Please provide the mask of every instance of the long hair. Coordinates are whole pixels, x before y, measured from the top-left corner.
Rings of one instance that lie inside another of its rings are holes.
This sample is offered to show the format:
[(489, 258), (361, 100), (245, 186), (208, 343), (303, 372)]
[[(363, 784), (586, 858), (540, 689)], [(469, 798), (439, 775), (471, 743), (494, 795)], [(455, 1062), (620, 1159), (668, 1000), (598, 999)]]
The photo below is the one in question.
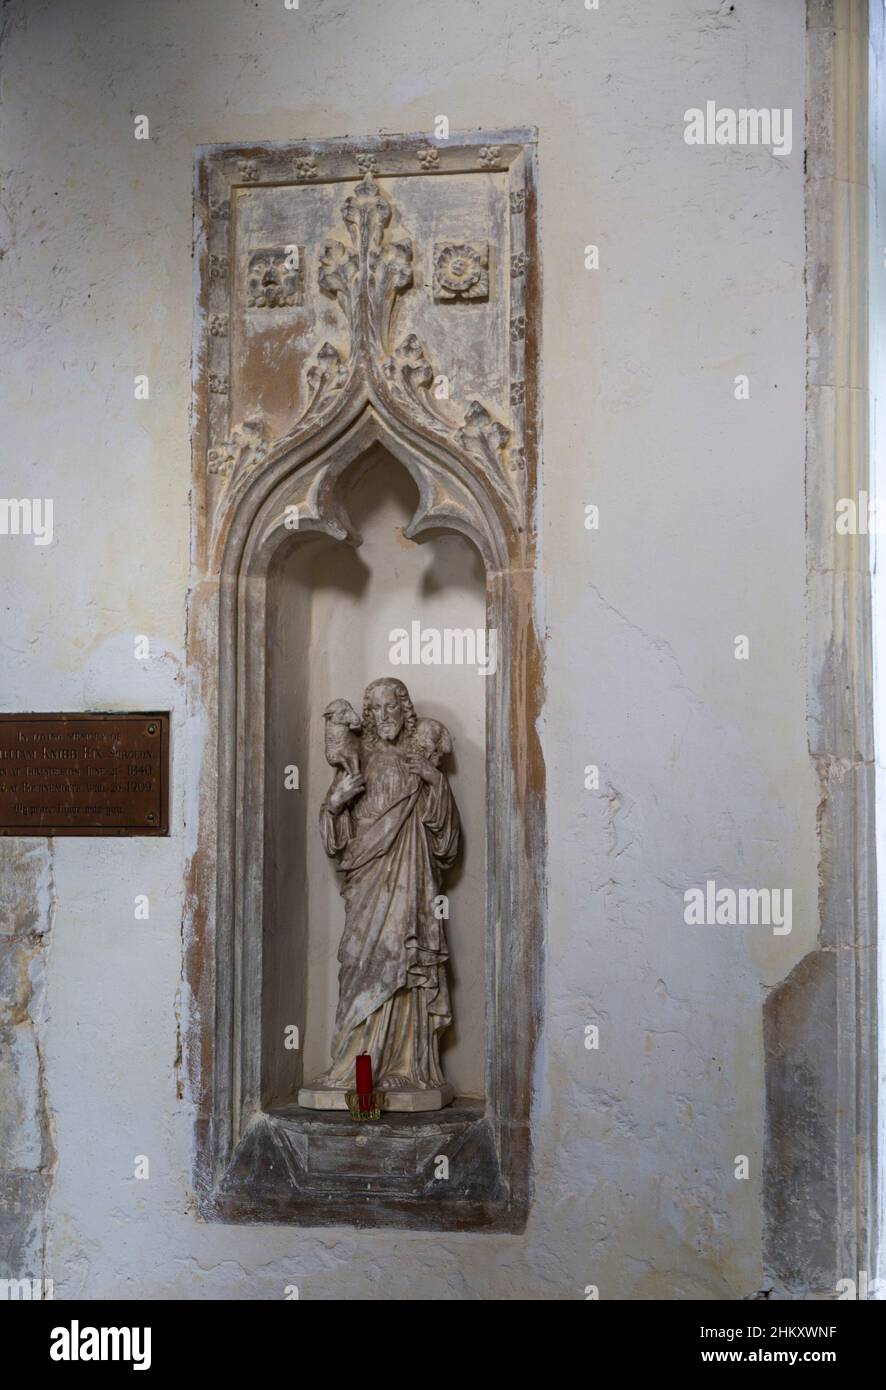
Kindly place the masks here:
[(374, 727), (374, 718), (370, 706), (372, 695), (381, 685), (390, 687), (396, 692), (404, 717), (403, 729), (397, 741), (399, 745), (407, 744), (409, 748), (414, 749), (414, 735), (417, 719), (415, 709), (407, 688), (403, 682), (396, 678), (382, 677), (371, 682), (366, 688), (364, 694), (362, 714), (363, 726), (362, 744), (367, 749), (377, 747), (381, 741)]

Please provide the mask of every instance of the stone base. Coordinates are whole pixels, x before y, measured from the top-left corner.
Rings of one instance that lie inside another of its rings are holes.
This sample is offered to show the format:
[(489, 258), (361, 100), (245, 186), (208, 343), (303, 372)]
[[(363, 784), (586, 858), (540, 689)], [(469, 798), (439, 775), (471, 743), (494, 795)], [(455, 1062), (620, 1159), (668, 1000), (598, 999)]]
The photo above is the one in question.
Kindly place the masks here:
[[(200, 1200), (206, 1220), (250, 1223), (279, 1222), (308, 1227), (349, 1225), (364, 1229), (381, 1226), (399, 1230), (477, 1231), (523, 1231), (526, 1221), (526, 1201), (516, 1201), (502, 1183), (496, 1132), (482, 1099), (457, 1096), (448, 1103), (448, 1089), (441, 1096), (448, 1104), (439, 1111), (384, 1113), (373, 1123), (354, 1122), (347, 1110), (307, 1108), (292, 1101), (256, 1115), (237, 1142), (218, 1185)], [(440, 1180), (439, 1161), (442, 1155), (449, 1160), (451, 1181)]]
[[(429, 1089), (413, 1090), (402, 1089), (385, 1092), (385, 1102), (383, 1108), (384, 1112), (416, 1112), (440, 1110), (451, 1104), (454, 1096), (453, 1088), (446, 1082), (442, 1087)], [(328, 1111), (347, 1110), (346, 1091), (338, 1089), (317, 1087), (302, 1087), (298, 1093), (298, 1104), (303, 1108)]]

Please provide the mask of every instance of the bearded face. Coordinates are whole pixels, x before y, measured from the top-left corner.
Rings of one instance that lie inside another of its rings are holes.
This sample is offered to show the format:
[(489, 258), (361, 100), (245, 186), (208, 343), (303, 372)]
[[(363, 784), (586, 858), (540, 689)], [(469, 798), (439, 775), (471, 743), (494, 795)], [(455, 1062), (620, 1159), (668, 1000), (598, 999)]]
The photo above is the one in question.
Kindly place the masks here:
[(387, 742), (394, 742), (399, 736), (404, 726), (404, 713), (398, 693), (394, 687), (383, 685), (374, 690), (370, 698), (369, 709), (378, 737)]

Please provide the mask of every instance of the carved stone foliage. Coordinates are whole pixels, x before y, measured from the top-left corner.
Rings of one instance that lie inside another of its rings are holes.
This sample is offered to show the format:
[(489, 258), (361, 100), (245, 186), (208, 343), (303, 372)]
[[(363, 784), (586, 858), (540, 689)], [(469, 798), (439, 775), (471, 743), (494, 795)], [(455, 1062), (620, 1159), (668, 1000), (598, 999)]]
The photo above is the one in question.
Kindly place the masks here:
[(489, 295), (489, 262), (488, 243), (447, 242), (435, 244), (433, 262), (433, 282), (435, 299), (442, 302), (461, 300), (487, 300)]
[(302, 248), (292, 245), (284, 247), (262, 248), (253, 251), (249, 258), (247, 269), (246, 302), (248, 308), (283, 307), (293, 306), (301, 302), (300, 292), (303, 262)]
[(342, 206), (341, 213), (350, 238), (350, 245), (333, 239), (326, 242), (321, 258), (319, 281), (321, 288), (338, 303), (347, 322), (351, 340), (351, 358), (354, 363), (369, 356), (370, 362), (384, 355), (387, 349), (392, 309), (397, 293), (412, 284), (412, 241), (405, 233), (390, 230), (394, 207), (368, 172)]
[(220, 474), (226, 478), (238, 477), (256, 467), (267, 455), (270, 438), (270, 431), (264, 415), (256, 414), (245, 421), (232, 435), (230, 439), (209, 451), (208, 466), (210, 473)]
[[(339, 309), (345, 339), (340, 345), (324, 340), (306, 369), (305, 408), (276, 441), (261, 440), (261, 452), (254, 448), (255, 431), (246, 420), (212, 451), (210, 469), (232, 483), (283, 447), (325, 424), (359, 384), (417, 427), (478, 468), (515, 521), (522, 524), (526, 477), (507, 458), (508, 445), (515, 442), (513, 427), (502, 419), (523, 403), (522, 385), (511, 389), (499, 403), (468, 399), (460, 404), (435, 384), (458, 371), (458, 360), (432, 362), (421, 339), (413, 332), (400, 337), (394, 332), (398, 299), (414, 285), (414, 245), (393, 203), (372, 172), (376, 159), (356, 158), (367, 170), (339, 208), (346, 236), (329, 236), (318, 248), (317, 284), (322, 295)], [(487, 301), (490, 293), (489, 241), (458, 239), (431, 246), (435, 303)], [(300, 301), (305, 261), (304, 250), (292, 246), (255, 249), (248, 261), (246, 303), (248, 309), (287, 306)], [(488, 164), (491, 153), (484, 148), (480, 160)], [(520, 334), (524, 331), (525, 317), (519, 316)]]

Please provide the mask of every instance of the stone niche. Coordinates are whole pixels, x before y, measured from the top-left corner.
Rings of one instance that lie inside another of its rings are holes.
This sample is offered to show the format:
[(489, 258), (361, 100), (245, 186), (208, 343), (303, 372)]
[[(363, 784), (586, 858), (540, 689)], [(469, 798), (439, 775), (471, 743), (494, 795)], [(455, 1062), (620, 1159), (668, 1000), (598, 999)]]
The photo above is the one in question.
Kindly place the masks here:
[[(207, 1220), (518, 1231), (525, 1223), (531, 1192), (530, 1086), (540, 1014), (544, 847), (544, 773), (537, 733), (543, 678), (536, 613), (539, 295), (534, 139), (523, 130), (451, 138), (401, 137), (203, 149), (197, 160), (192, 579), (188, 631), (190, 719), (205, 732), (185, 929), (187, 981), (184, 1056), (197, 1114), (195, 1185), (200, 1211)], [(337, 696), (359, 703), (365, 685), (380, 674), (404, 678), (421, 713), (447, 722), (455, 744), (448, 772), (463, 824), (463, 852), (446, 884), (454, 1024), (444, 1040), (443, 1065), (457, 1096), (446, 1108), (357, 1123), (347, 1112), (310, 1110), (297, 1105), (299, 1087), (328, 1062), (343, 912), (335, 870), (320, 845), (316, 815), (332, 775), (323, 757), (322, 711)], [(492, 676), (462, 666), (389, 666), (389, 632), (412, 625), (496, 630), (498, 663)]]

